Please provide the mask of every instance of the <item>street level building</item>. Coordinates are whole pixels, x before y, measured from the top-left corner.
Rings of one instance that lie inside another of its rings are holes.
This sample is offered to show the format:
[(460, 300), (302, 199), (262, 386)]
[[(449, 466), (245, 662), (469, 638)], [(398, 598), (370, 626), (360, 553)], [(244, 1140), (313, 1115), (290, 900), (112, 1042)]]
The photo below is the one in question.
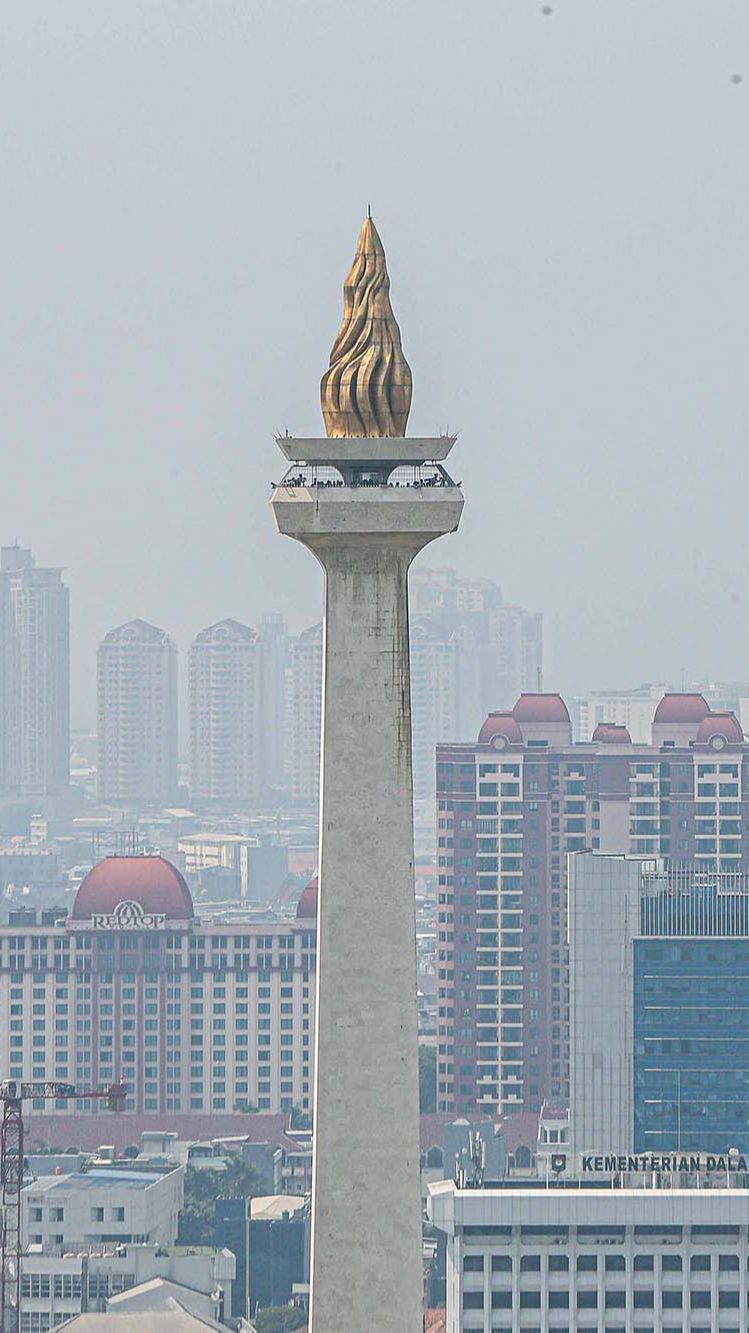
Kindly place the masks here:
[(111, 1299), (156, 1282), (165, 1283), (175, 1297), (189, 1307), (213, 1318), (220, 1311), (228, 1316), (231, 1307), (237, 1260), (228, 1250), (148, 1244), (102, 1244), (98, 1242), (76, 1253), (57, 1254), (28, 1252), (23, 1257), (22, 1286), (22, 1333), (44, 1333), (83, 1311), (105, 1311)]
[(106, 635), (98, 650), (98, 794), (101, 801), (125, 804), (136, 809), (144, 805), (163, 806), (174, 800), (177, 790), (177, 653), (172, 639), (162, 630), (137, 618), (114, 629)]
[[(82, 881), (69, 916), (60, 925), (37, 919), (0, 927), (0, 1078), (71, 1081), (86, 1089), (123, 1079), (130, 1089), (124, 1114), (245, 1110), (252, 1107), (268, 1112), (311, 1107), (316, 895), (302, 896), (296, 919), (285, 921), (197, 919), (186, 880), (176, 868), (159, 856), (110, 857), (100, 861)], [(39, 1101), (30, 1104), (27, 1115), (65, 1114), (71, 1117), (91, 1109), (85, 1101)]]
[[(578, 1152), (628, 1152), (749, 1153), (749, 881), (745, 870), (708, 871), (691, 864), (669, 867), (655, 859), (580, 853), (571, 857), (569, 890), (570, 1002), (572, 1077), (570, 1113), (573, 1145)], [(712, 786), (720, 786), (719, 764), (708, 775)]]
[(430, 1186), (428, 1212), (433, 1224), (447, 1236), (447, 1333), (569, 1333), (633, 1333), (638, 1330), (662, 1333), (713, 1333), (717, 1330), (745, 1330), (749, 1297), (749, 1194), (745, 1188), (583, 1188), (574, 1180), (568, 1188), (543, 1188), (519, 1182), (517, 1188), (458, 1189), (451, 1181)]
[(701, 694), (665, 695), (655, 710), (650, 745), (634, 745), (623, 725), (600, 722), (588, 742), (573, 744), (569, 712), (559, 694), (526, 694), (509, 710), (489, 714), (475, 744), (439, 746), (437, 753), (438, 831), (438, 1110), (459, 1114), (540, 1111), (543, 1102), (566, 1103), (569, 1096), (568, 974), (566, 924), (567, 854), (587, 850), (662, 858), (667, 866), (688, 863), (703, 871), (739, 872), (749, 863), (749, 748), (734, 714), (711, 711)]
[(66, 1176), (44, 1176), (22, 1190), (22, 1228), (24, 1245), (39, 1246), (44, 1253), (60, 1255), (68, 1251), (106, 1244), (138, 1245), (143, 1244), (171, 1245), (175, 1242), (184, 1191), (184, 1168), (150, 1172), (124, 1169), (93, 1169)]

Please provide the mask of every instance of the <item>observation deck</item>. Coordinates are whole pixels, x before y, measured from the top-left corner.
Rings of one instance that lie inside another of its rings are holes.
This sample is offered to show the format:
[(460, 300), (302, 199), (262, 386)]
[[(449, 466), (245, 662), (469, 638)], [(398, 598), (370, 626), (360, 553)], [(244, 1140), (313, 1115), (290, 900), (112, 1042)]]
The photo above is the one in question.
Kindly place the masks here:
[(442, 465), (456, 441), (451, 435), (427, 439), (393, 438), (301, 439), (277, 437), (277, 444), (291, 464), (281, 481), (273, 484), (271, 503), (278, 531), (314, 546), (314, 536), (381, 535), (393, 539), (400, 532), (408, 543), (419, 534), (424, 538), (417, 545), (457, 528), (463, 506), (462, 490)]

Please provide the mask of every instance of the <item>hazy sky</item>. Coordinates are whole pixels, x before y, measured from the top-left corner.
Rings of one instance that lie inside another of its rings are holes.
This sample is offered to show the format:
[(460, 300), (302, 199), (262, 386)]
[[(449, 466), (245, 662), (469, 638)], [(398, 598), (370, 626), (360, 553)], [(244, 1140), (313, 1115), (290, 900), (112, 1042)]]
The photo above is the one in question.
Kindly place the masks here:
[(273, 430), (322, 435), (317, 387), (341, 316), (341, 286), (368, 201), (388, 252), (393, 302), (416, 383), (410, 433), (460, 429), (452, 472), (465, 483), (463, 528), (420, 558), (499, 580), (507, 597), (546, 614), (546, 687), (569, 692), (687, 674), (749, 677), (749, 602), (747, 517), (749, 158), (749, 5), (741, 0), (553, 0), (550, 16), (531, 0), (5, 0), (0, 10), (2, 297), (0, 539), (33, 546), (39, 563), (63, 564), (73, 593), (75, 722), (93, 720), (94, 647), (107, 629), (138, 614), (169, 630), (183, 651), (196, 630), (226, 615), (255, 622), (265, 609), (284, 610), (295, 629), (315, 620), (321, 605), (321, 574), (307, 551), (276, 535), (267, 503), (270, 480), (283, 472)]

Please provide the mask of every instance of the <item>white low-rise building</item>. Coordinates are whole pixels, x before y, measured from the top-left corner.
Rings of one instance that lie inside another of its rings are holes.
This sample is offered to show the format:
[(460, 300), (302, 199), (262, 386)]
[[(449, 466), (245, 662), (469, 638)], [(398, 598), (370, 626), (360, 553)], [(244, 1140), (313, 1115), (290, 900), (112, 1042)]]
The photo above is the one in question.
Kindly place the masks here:
[[(236, 1274), (236, 1257), (227, 1249), (205, 1249), (197, 1247), (168, 1247), (153, 1245), (119, 1245), (104, 1249), (58, 1255), (28, 1252), (24, 1255), (22, 1269), (22, 1333), (44, 1333), (80, 1312), (126, 1309), (115, 1300), (124, 1292), (142, 1292), (157, 1281), (190, 1292), (180, 1298), (195, 1313), (218, 1319), (231, 1309), (231, 1293)], [(143, 1307), (154, 1308), (155, 1297), (149, 1303), (144, 1296), (133, 1301)]]
[(46, 1254), (61, 1254), (71, 1250), (87, 1250), (94, 1245), (103, 1246), (153, 1243), (168, 1246), (176, 1240), (179, 1214), (184, 1197), (184, 1167), (176, 1167), (165, 1172), (102, 1168), (64, 1176), (44, 1177), (27, 1186), (22, 1192), (22, 1232), (24, 1245), (37, 1246)]
[(528, 1184), (513, 1188), (458, 1190), (452, 1181), (431, 1185), (428, 1206), (430, 1219), (447, 1237), (447, 1333), (611, 1333), (683, 1333), (746, 1332), (749, 1292), (749, 1191), (733, 1188), (587, 1188), (580, 1181), (544, 1188)]

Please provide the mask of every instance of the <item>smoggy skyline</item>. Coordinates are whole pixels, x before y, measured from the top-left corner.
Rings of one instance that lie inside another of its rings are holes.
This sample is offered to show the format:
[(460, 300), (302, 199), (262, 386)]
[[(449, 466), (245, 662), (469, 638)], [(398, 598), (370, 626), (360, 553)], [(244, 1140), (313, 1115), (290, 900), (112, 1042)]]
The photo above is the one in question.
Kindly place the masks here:
[(545, 614), (545, 687), (566, 692), (686, 676), (743, 677), (749, 668), (748, 549), (737, 505), (744, 479), (748, 385), (745, 150), (749, 89), (749, 12), (730, 2), (556, 0), (548, 16), (534, 0), (377, 7), (350, 0), (272, 3), (78, 0), (56, 7), (29, 1), (4, 14), (0, 91), (4, 116), (2, 407), (4, 437), (0, 540), (32, 547), (39, 564), (64, 565), (72, 594), (74, 723), (94, 720), (95, 648), (107, 629), (138, 615), (166, 629), (183, 649), (198, 629), (227, 615), (256, 624), (265, 610), (281, 610), (295, 629), (314, 622), (321, 611), (322, 575), (298, 548), (276, 536), (267, 502), (279, 466), (272, 433), (323, 434), (317, 389), (340, 321), (342, 284), (368, 202), (387, 250), (393, 305), (415, 381), (410, 434), (460, 430), (452, 471), (463, 483), (467, 503), (461, 530), (422, 560), (498, 581), (508, 599)]

